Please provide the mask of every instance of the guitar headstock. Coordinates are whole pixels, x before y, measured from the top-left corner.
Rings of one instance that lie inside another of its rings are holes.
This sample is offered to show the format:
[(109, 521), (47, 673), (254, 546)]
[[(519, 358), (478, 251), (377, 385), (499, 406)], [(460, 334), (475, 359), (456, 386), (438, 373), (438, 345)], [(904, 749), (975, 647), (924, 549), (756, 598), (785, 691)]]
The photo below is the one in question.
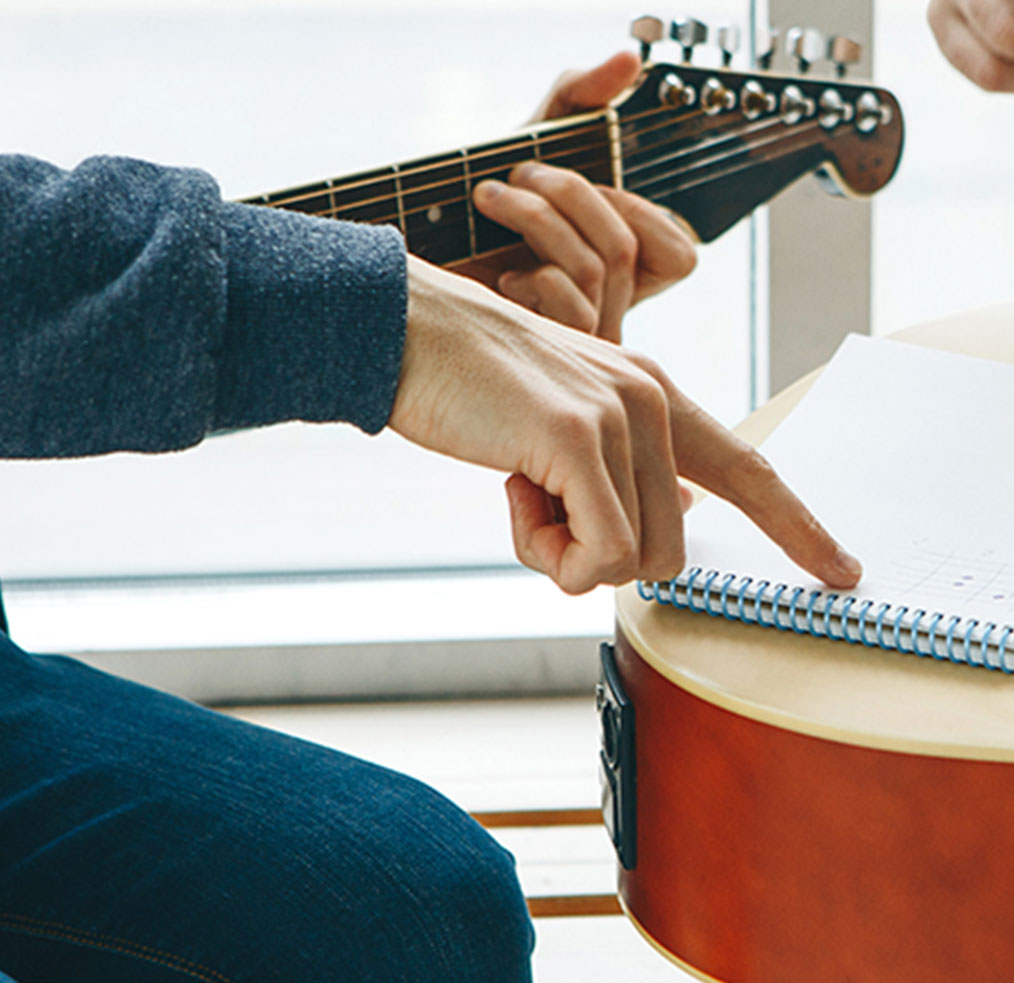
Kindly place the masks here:
[[(817, 171), (840, 194), (865, 197), (885, 186), (897, 169), (903, 145), (903, 119), (897, 99), (885, 89), (842, 78), (848, 65), (859, 59), (858, 44), (844, 37), (826, 39), (814, 29), (786, 31), (786, 49), (800, 69), (799, 74), (780, 74), (763, 67), (745, 72), (728, 68), (738, 43), (738, 32), (728, 27), (715, 31), (723, 65), (714, 68), (691, 64), (694, 47), (709, 37), (708, 29), (697, 20), (674, 21), (669, 35), (682, 47), (684, 61), (677, 63), (653, 63), (647, 59), (659, 33), (657, 18), (639, 18), (634, 25), (646, 64), (637, 86), (615, 105), (625, 187), (681, 214), (704, 242), (710, 241), (804, 174)], [(758, 64), (770, 66), (778, 38), (774, 32), (756, 43)], [(838, 66), (834, 76), (823, 78), (809, 72), (814, 62), (826, 59)]]

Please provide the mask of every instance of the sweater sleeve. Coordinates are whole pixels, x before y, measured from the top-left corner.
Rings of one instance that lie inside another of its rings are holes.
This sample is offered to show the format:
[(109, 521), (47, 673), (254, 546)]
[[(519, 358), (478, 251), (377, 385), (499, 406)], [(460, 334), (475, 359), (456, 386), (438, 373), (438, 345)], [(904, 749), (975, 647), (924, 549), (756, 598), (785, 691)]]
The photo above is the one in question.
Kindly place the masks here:
[(384, 427), (396, 392), (407, 302), (402, 239), (394, 229), (353, 224), (222, 201), (215, 182), (202, 172), (119, 158), (91, 158), (69, 172), (26, 156), (0, 156), (0, 457), (64, 457), (128, 450), (153, 452), (190, 447), (212, 430), (258, 426), (287, 420), (348, 421), (371, 433)]

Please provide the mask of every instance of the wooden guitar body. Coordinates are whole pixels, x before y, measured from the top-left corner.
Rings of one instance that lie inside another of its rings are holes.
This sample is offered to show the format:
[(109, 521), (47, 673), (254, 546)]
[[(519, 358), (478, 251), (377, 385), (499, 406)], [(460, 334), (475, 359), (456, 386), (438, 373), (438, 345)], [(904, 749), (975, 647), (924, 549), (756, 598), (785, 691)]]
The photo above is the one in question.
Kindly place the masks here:
[[(733, 623), (644, 601), (633, 584), (617, 592), (616, 647), (604, 647), (599, 706), (603, 721), (604, 807), (621, 856), (619, 895), (627, 912), (647, 938), (666, 955), (701, 979), (741, 983), (997, 983), (1014, 979), (1014, 934), (1006, 920), (1014, 905), (1014, 678), (939, 661)], [(1013, 308), (927, 325), (913, 340), (1014, 362)]]

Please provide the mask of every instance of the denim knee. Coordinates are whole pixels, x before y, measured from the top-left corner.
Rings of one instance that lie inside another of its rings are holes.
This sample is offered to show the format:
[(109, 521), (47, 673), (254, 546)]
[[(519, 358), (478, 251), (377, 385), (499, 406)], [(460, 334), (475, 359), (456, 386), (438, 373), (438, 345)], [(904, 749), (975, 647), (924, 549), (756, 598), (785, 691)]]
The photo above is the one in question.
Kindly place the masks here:
[(295, 980), (346, 980), (362, 983), (523, 983), (530, 979), (531, 927), (510, 855), (461, 810), (421, 782), (343, 754), (259, 728), (61, 659), (39, 659), (15, 653), (0, 681), (0, 733), (6, 737), (0, 780), (0, 906), (10, 913), (61, 925), (83, 937), (115, 938), (131, 953), (158, 952), (186, 964), (203, 965), (228, 983), (290, 983)]

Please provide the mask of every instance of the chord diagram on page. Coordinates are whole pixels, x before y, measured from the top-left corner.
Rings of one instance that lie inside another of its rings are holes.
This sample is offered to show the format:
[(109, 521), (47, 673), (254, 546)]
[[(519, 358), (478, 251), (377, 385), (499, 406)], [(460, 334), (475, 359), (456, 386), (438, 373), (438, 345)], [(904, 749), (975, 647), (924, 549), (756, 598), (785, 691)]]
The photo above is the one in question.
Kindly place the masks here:
[(903, 595), (921, 598), (920, 604), (936, 603), (959, 608), (970, 603), (989, 606), (1000, 610), (1014, 610), (1014, 562), (992, 548), (964, 549), (942, 547), (928, 537), (911, 542), (907, 551), (898, 551), (881, 579), (884, 586)]

